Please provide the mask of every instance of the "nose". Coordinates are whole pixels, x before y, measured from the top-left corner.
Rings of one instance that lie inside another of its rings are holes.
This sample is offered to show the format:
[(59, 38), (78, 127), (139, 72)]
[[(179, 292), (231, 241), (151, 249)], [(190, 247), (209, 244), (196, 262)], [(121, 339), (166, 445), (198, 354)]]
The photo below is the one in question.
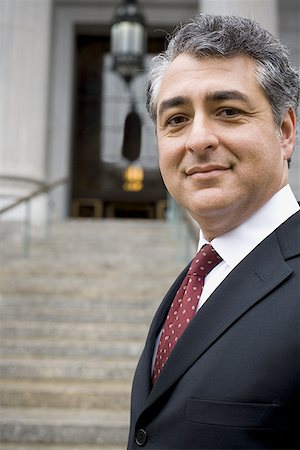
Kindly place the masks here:
[(219, 145), (219, 139), (214, 125), (211, 119), (203, 117), (199, 117), (195, 116), (193, 122), (190, 127), (188, 133), (187, 139), (185, 145), (187, 150), (191, 152), (202, 152), (208, 150), (215, 150)]

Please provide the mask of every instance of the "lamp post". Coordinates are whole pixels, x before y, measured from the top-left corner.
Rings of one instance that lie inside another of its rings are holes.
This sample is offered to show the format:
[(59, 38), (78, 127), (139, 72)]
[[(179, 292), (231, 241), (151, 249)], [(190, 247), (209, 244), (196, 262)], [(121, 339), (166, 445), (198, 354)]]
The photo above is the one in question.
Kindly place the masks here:
[(111, 30), (111, 52), (113, 59), (113, 70), (120, 74), (123, 79), (129, 84), (132, 79), (137, 73), (143, 69), (143, 59), (146, 48), (146, 31), (145, 20), (138, 7), (136, 0), (123, 0), (117, 7), (112, 23)]
[(131, 192), (137, 192), (143, 189), (144, 170), (138, 162), (140, 154), (141, 140), (141, 120), (135, 108), (135, 103), (133, 95), (130, 88), (132, 79), (143, 70), (143, 62), (146, 49), (147, 35), (145, 21), (143, 16), (140, 11), (136, 0), (124, 0), (117, 6), (111, 27), (111, 53), (113, 61), (113, 70), (119, 74), (125, 81), (129, 91), (131, 100), (131, 110), (127, 115), (124, 125), (124, 131), (122, 149), (122, 155), (128, 162), (123, 174), (123, 190)]

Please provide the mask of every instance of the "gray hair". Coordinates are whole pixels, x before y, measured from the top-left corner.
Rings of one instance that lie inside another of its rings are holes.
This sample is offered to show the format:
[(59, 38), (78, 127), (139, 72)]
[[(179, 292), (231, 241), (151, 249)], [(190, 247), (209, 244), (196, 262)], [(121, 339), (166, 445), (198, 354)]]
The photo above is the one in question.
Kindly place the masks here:
[(146, 106), (152, 121), (157, 122), (157, 96), (162, 78), (169, 65), (178, 55), (182, 53), (196, 57), (221, 57), (230, 58), (241, 55), (248, 55), (256, 61), (256, 80), (263, 90), (270, 103), (276, 125), (279, 127), (285, 113), (291, 108), (296, 112), (298, 107), (300, 86), (299, 81), (299, 75), (296, 69), (291, 66), (288, 59), (288, 50), (282, 43), (252, 20), (246, 18), (234, 16), (216, 16), (200, 14), (192, 21), (177, 28), (171, 36), (166, 50), (153, 58), (148, 76), (147, 87), (147, 97)]

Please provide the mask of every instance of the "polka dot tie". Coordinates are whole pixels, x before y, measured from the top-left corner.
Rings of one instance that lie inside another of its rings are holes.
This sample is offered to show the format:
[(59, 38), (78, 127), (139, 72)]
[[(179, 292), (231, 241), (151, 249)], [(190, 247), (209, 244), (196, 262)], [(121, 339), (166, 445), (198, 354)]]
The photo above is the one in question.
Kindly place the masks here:
[(213, 248), (210, 244), (205, 244), (197, 254), (192, 263), (184, 280), (176, 294), (163, 327), (153, 371), (153, 384), (155, 384), (173, 349), (179, 339), (195, 315), (197, 307), (204, 285), (204, 279), (207, 275), (222, 259)]

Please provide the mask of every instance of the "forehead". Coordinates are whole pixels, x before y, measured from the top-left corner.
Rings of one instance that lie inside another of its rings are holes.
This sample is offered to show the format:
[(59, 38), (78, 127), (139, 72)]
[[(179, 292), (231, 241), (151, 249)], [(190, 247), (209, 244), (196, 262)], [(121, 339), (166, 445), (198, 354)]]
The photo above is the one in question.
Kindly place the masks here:
[(171, 98), (175, 96), (182, 95), (192, 97), (198, 95), (205, 94), (210, 91), (219, 90), (237, 90), (246, 94), (252, 93), (256, 95), (262, 94), (262, 90), (258, 87), (255, 75), (255, 63), (253, 59), (247, 56), (239, 56), (232, 58), (208, 58), (210, 57), (199, 58), (193, 57), (185, 54), (181, 54), (174, 59), (164, 74), (158, 92), (158, 105), (167, 98)]

